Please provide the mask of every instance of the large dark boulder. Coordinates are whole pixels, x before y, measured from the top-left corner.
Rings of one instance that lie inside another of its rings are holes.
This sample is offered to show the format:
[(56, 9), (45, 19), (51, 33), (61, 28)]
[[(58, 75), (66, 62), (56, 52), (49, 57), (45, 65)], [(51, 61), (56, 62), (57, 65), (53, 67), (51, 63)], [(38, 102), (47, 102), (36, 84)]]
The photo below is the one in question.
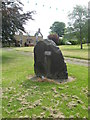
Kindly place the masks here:
[(42, 77), (42, 76), (53, 79), (66, 79), (68, 78), (67, 67), (65, 61), (64, 63), (64, 59), (61, 51), (52, 40), (42, 40), (44, 41), (39, 41), (34, 48), (34, 69), (36, 76)]

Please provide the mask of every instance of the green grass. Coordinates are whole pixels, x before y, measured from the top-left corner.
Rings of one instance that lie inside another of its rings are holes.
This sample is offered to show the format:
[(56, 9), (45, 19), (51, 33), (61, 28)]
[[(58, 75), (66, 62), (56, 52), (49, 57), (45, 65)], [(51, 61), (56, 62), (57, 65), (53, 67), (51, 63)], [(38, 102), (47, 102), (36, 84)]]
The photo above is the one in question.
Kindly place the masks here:
[(35, 47), (30, 47), (32, 46), (28, 47), (20, 47), (12, 48), (18, 51), (22, 51), (29, 52), (33, 52), (34, 48)]
[(61, 50), (64, 56), (67, 57), (75, 58), (82, 59), (87, 59), (85, 60), (89, 59), (90, 59), (90, 58), (87, 57), (89, 57), (88, 54), (88, 47), (85, 43), (83, 46), (83, 48), (81, 51), (80, 46), (81, 45), (67, 45), (59, 46), (59, 47)]
[[(75, 77), (75, 81), (70, 82), (63, 84), (58, 84), (46, 82), (37, 82), (30, 80), (28, 80), (28, 76), (30, 75), (34, 75), (34, 65), (33, 56), (27, 55), (12, 49), (12, 51), (8, 51), (7, 49), (3, 49), (2, 58), (3, 61), (2, 66), (3, 67), (2, 72), (2, 87), (3, 91), (2, 100), (2, 114), (3, 118), (17, 118), (21, 116), (22, 117), (32, 117), (34, 116), (38, 117), (42, 115), (40, 114), (43, 113), (45, 118), (49, 117), (50, 114), (52, 114), (51, 111), (55, 110), (58, 112), (63, 114), (65, 118), (69, 118), (70, 116), (83, 118), (84, 117), (88, 117), (88, 108), (87, 110), (88, 104), (87, 92), (88, 86), (88, 69), (87, 67), (70, 64), (67, 64), (67, 67), (69, 76), (71, 76)], [(71, 103), (73, 101), (75, 103), (76, 107), (72, 107), (71, 109), (69, 103)], [(33, 106), (36, 104), (37, 100), (40, 100), (40, 105), (34, 107)], [(48, 110), (44, 110), (42, 107), (42, 106), (48, 108)], [(57, 92), (56, 94), (52, 89), (52, 88), (56, 90)], [(83, 103), (77, 103), (77, 100), (79, 100)], [(31, 106), (34, 108), (28, 108), (28, 106)], [(61, 90), (58, 88), (62, 88)]]
[[(80, 59), (85, 59), (86, 60), (90, 59), (88, 55), (88, 47), (85, 43), (83, 46), (83, 48), (81, 51), (80, 46), (81, 45), (63, 45), (58, 47), (61, 49), (61, 50), (64, 56), (64, 57), (68, 57)], [(20, 47), (22, 48), (18, 47), (20, 48), (13, 48), (18, 51), (32, 52), (33, 52), (33, 48), (35, 47)]]

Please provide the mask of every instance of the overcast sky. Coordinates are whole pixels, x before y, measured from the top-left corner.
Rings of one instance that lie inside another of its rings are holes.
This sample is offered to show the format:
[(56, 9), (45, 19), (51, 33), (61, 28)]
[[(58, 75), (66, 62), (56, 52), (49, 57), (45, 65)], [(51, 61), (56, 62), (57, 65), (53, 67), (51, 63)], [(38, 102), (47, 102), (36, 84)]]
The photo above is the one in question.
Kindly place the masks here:
[(33, 20), (29, 20), (25, 26), (26, 31), (30, 33), (32, 36), (38, 29), (39, 28), (40, 28), (42, 33), (44, 37), (44, 38), (48, 38), (47, 37), (49, 33), (50, 29), (49, 29), (52, 24), (56, 21), (63, 22), (65, 22), (66, 25), (69, 25), (67, 24), (68, 22), (68, 18), (67, 16), (69, 11), (71, 12), (74, 6), (79, 5), (83, 5), (88, 7), (88, 1), (90, 0), (21, 0), (21, 1), (24, 5), (24, 11), (30, 11), (35, 10), (36, 12), (35, 16), (34, 14), (33, 17), (36, 20), (31, 21)]

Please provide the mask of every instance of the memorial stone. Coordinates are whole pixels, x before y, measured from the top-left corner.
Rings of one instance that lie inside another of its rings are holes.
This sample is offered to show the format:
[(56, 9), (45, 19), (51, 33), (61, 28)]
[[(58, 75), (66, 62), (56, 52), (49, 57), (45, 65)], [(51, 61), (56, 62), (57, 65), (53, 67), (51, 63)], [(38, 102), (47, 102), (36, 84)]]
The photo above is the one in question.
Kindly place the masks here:
[(41, 77), (43, 76), (51, 79), (68, 79), (67, 67), (65, 61), (64, 63), (64, 58), (61, 51), (52, 40), (51, 40), (45, 39), (47, 40), (39, 41), (34, 48), (34, 69), (36, 76)]

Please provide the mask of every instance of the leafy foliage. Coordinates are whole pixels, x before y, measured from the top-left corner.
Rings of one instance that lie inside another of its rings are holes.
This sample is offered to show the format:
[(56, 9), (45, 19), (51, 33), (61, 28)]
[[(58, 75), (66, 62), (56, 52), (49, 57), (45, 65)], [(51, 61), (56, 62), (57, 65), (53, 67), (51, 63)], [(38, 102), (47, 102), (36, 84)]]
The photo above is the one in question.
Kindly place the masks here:
[(22, 9), (23, 4), (18, 0), (12, 2), (9, 0), (10, 1), (4, 0), (4, 2), (2, 2), (2, 44), (8, 43), (10, 47), (10, 43), (14, 43), (12, 42), (16, 43), (15, 36), (14, 38), (15, 32), (25, 32), (24, 26), (23, 26), (26, 22), (27, 21), (30, 19), (33, 20), (32, 15), (33, 13), (34, 15), (35, 11), (33, 11), (25, 13), (23, 11), (23, 7)]
[(69, 40), (69, 42), (73, 45), (77, 45), (78, 43), (78, 41), (76, 40)]
[(82, 39), (87, 39), (88, 28), (87, 25), (88, 25), (87, 22), (87, 16), (88, 12), (86, 7), (78, 5), (76, 5), (73, 9), (72, 13), (71, 13), (68, 15), (69, 19), (70, 19), (68, 32), (74, 36), (76, 36), (76, 38), (80, 41), (81, 45), (81, 50), (82, 48)]
[(50, 28), (51, 29), (51, 33), (55, 33), (58, 34), (59, 37), (62, 37), (64, 35), (65, 27), (65, 23), (61, 22), (54, 22)]
[(64, 39), (59, 39), (59, 45), (65, 45), (65, 44), (67, 40), (68, 39), (66, 39), (62, 38)]
[(53, 33), (53, 34), (48, 35), (48, 39), (53, 40), (57, 45), (59, 41), (59, 36), (57, 34)]

